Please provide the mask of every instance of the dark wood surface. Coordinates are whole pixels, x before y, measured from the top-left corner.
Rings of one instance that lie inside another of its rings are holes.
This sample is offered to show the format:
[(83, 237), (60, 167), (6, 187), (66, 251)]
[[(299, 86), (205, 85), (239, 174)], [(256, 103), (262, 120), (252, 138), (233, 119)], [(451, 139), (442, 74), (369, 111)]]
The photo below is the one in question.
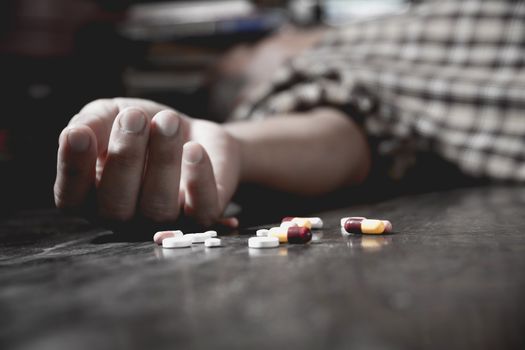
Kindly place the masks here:
[[(118, 242), (109, 231), (92, 226), (82, 219), (66, 217), (51, 209), (16, 213), (0, 222), (0, 348), (5, 349), (173, 349), (177, 348), (252, 349), (501, 349), (522, 348), (525, 343), (525, 221), (524, 217), (525, 187), (498, 186), (460, 189), (400, 197), (373, 204), (359, 205), (316, 213), (324, 219), (326, 228), (316, 233), (314, 241), (307, 245), (283, 245), (277, 249), (253, 250), (247, 247), (248, 234), (230, 233), (223, 238), (224, 248), (207, 249), (200, 245), (178, 250), (164, 250), (150, 242)], [(342, 236), (338, 219), (349, 214), (391, 219), (397, 232), (386, 236)]]

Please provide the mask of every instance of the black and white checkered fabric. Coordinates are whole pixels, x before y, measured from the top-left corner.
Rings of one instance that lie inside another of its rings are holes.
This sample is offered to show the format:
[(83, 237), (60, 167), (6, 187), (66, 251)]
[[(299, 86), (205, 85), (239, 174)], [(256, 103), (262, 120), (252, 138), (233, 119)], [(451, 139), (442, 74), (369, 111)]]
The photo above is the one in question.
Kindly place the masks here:
[(277, 72), (272, 81), (258, 87), (250, 98), (236, 109), (233, 119), (259, 119), (278, 114), (309, 109), (321, 106), (333, 106), (345, 111), (359, 122), (370, 139), (376, 157), (391, 159), (391, 176), (400, 177), (410, 166), (419, 152), (431, 152), (458, 165), (465, 173), (476, 176), (523, 181), (525, 177), (525, 1), (450, 1), (444, 0), (421, 4), (402, 14), (357, 23), (330, 33), (321, 44), (296, 58)]

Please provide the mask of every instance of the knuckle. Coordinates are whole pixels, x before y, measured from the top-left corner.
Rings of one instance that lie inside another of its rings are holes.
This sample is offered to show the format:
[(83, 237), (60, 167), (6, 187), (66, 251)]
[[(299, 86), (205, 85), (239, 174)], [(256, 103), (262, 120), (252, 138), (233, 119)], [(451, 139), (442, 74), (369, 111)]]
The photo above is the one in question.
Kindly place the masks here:
[(111, 162), (115, 164), (119, 167), (124, 169), (133, 168), (142, 163), (144, 155), (143, 151), (136, 148), (137, 147), (132, 147), (122, 145), (118, 146), (112, 146), (108, 151), (106, 162)]
[(82, 109), (82, 111), (101, 108), (99, 107), (109, 105), (115, 104), (114, 100), (109, 98), (98, 98), (86, 104)]
[(168, 149), (161, 149), (157, 150), (152, 154), (150, 155), (151, 159), (151, 163), (152, 163), (157, 167), (169, 167), (179, 163), (179, 157), (175, 148), (170, 148)]
[(74, 179), (79, 177), (83, 173), (81, 168), (70, 162), (64, 161), (65, 162), (60, 162), (57, 167), (57, 173), (61, 176), (68, 179)]

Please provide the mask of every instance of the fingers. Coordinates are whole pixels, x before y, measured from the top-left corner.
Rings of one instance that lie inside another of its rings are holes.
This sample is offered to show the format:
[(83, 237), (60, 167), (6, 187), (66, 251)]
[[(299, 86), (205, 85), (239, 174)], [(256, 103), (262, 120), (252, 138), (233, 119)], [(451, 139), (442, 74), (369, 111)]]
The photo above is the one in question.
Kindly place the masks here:
[(219, 218), (220, 210), (218, 199), (217, 187), (213, 170), (208, 154), (200, 144), (191, 141), (184, 144), (183, 149), (182, 175), (185, 192), (185, 206), (184, 211), (187, 216), (191, 217), (203, 226), (210, 226)]
[(157, 222), (164, 222), (173, 221), (178, 217), (179, 211), (179, 186), (181, 173), (180, 168), (182, 153), (183, 138), (182, 125), (180, 118), (174, 111), (166, 110), (156, 114), (152, 120), (149, 145), (148, 162), (143, 184), (140, 205), (140, 209), (143, 216)]
[(74, 116), (69, 123), (69, 126), (87, 126), (93, 131), (96, 137), (97, 144), (97, 148), (99, 155), (106, 152), (113, 123), (120, 109), (114, 99), (102, 99), (91, 102), (80, 111), (80, 113)]
[(131, 219), (134, 215), (143, 174), (147, 147), (149, 136), (149, 122), (146, 116), (140, 109), (130, 107), (120, 112), (114, 122), (109, 141), (107, 153), (102, 174), (97, 190), (99, 212), (102, 217), (122, 221)]
[(61, 135), (58, 153), (57, 170), (57, 175), (54, 187), (54, 196), (57, 207), (63, 209), (79, 207), (84, 203), (95, 179), (95, 166), (97, 155), (96, 139), (92, 130), (86, 126), (79, 126), (66, 128)]

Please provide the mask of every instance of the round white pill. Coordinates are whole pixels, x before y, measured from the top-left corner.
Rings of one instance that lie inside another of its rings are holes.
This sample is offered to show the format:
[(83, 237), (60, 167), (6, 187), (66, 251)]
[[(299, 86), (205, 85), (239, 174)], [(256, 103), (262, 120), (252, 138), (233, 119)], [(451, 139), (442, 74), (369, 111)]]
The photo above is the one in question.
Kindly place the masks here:
[(209, 238), (204, 241), (204, 245), (207, 247), (216, 247), (221, 246), (221, 239), (217, 238)]
[(264, 237), (268, 236), (268, 234), (269, 230), (267, 229), (258, 229), (256, 232), (256, 236), (259, 237)]
[(178, 236), (180, 237), (173, 237), (165, 238), (162, 242), (163, 249), (164, 248), (181, 248), (190, 247), (193, 241), (191, 237), (181, 236), (183, 237)]
[(153, 237), (154, 242), (160, 245), (165, 238), (174, 237), (178, 237), (183, 235), (183, 232), (179, 230), (167, 230), (163, 231), (157, 231)]
[(250, 248), (258, 248), (256, 249), (265, 248), (271, 248), (278, 247), (279, 245), (279, 239), (276, 237), (252, 237), (248, 239), (248, 244)]
[(202, 233), (194, 233), (193, 236), (193, 243), (204, 243), (206, 239), (211, 238), (212, 238), (211, 234), (206, 232)]
[(210, 235), (210, 237), (217, 237), (218, 234), (217, 231), (211, 230), (204, 232)]

